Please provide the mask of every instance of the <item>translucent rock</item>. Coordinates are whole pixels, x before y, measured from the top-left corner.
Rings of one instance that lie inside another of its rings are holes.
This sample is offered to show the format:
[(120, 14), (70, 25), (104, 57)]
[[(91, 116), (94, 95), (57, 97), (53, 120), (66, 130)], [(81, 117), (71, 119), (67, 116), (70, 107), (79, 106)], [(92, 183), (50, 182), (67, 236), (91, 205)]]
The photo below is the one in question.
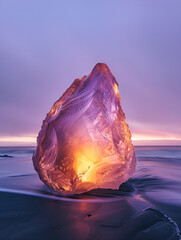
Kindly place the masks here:
[(82, 193), (90, 190), (94, 188), (105, 188), (118, 189), (121, 183), (127, 181), (134, 172), (136, 167), (136, 162), (134, 150), (131, 140), (131, 134), (125, 119), (125, 115), (121, 107), (121, 100), (119, 94), (117, 82), (106, 64), (98, 63), (89, 75), (80, 79), (76, 79), (72, 84), (54, 105), (43, 122), (42, 127), (37, 139), (37, 149), (33, 156), (33, 161), (35, 169), (44, 183), (58, 191), (66, 194), (75, 193)]

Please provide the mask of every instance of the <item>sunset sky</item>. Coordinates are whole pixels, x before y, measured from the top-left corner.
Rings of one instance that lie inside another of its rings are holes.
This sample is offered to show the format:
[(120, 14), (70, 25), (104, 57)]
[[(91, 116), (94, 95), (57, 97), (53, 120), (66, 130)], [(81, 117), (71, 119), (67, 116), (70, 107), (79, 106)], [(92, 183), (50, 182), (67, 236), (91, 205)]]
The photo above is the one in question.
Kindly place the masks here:
[(181, 144), (181, 0), (172, 1), (162, 0), (157, 1), (149, 0), (130, 1), (126, 0), (74, 1), (48, 1), (44, 0), (18, 1), (0, 0), (0, 7), (0, 131), (0, 146), (17, 145), (34, 145), (43, 120), (53, 104), (71, 84), (74, 79), (89, 74), (96, 63), (102, 62), (107, 64), (119, 83), (119, 90), (122, 101), (122, 106), (133, 137), (134, 145), (158, 145)]

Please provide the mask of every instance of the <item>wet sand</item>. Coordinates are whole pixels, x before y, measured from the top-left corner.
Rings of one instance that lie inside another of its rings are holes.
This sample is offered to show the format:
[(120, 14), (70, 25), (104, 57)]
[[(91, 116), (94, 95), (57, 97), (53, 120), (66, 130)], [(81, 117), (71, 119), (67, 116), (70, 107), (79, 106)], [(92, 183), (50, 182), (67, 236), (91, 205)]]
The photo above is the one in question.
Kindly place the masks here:
[[(125, 196), (120, 199), (113, 198), (113, 201), (107, 202), (88, 202), (84, 201), (70, 202), (43, 198), (35, 196), (31, 196), (20, 194), (16, 194), (1, 192), (0, 195), (0, 235), (2, 240), (9, 239), (7, 240), (56, 239), (61, 239), (65, 240), (72, 239), (82, 240), (89, 239), (111, 239), (144, 240), (155, 239), (164, 240), (168, 239), (173, 240), (179, 239), (177, 226), (167, 217), (162, 213), (154, 208), (150, 207), (150, 204), (142, 199), (136, 198), (129, 196)], [(180, 209), (175, 209), (176, 213)]]
[(0, 151), (1, 154), (12, 155), (13, 158), (2, 157), (0, 160), (0, 240), (37, 240), (41, 239), (48, 240), (70, 240), (74, 239), (81, 240), (97, 240), (102, 239), (109, 240), (173, 240), (180, 239), (181, 219), (181, 188), (180, 175), (181, 165), (180, 150), (167, 149), (163, 151), (157, 148), (149, 150), (146, 148), (136, 151), (138, 164), (136, 173), (128, 182), (120, 186), (120, 190), (114, 190), (96, 189), (83, 194), (64, 197), (46, 187), (39, 179), (33, 168), (31, 159), (32, 151), (28, 150), (9, 150)]

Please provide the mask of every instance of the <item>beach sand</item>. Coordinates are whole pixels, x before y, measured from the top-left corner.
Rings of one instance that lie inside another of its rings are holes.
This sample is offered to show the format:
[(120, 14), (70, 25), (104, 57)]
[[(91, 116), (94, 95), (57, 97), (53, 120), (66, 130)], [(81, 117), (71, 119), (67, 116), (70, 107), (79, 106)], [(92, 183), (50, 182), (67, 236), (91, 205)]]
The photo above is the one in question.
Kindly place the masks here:
[[(0, 240), (23, 240), (56, 239), (67, 240), (71, 239), (84, 240), (90, 239), (131, 240), (173, 240), (180, 239), (181, 217), (180, 165), (179, 156), (174, 155), (174, 159), (170, 159), (168, 151), (166, 152), (167, 158), (160, 155), (160, 150), (151, 150), (151, 153), (144, 149), (140, 150), (138, 148), (137, 153), (138, 166), (135, 175), (126, 183), (120, 186), (120, 190), (112, 190), (96, 189), (84, 194), (63, 197), (45, 186), (39, 179), (32, 167), (31, 156), (33, 152), (29, 151), (26, 157), (23, 153), (21, 156), (11, 153), (14, 158), (0, 158)], [(5, 152), (0, 152), (2, 156)], [(6, 153), (10, 155), (10, 151)], [(171, 152), (172, 157), (174, 152)]]
[(39, 197), (8, 193), (0, 193), (0, 213), (1, 211), (0, 227), (1, 239), (25, 240), (38, 239), (75, 239), (79, 240), (90, 239), (128, 239), (142, 240), (157, 239), (161, 240), (172, 239), (179, 239), (174, 223), (170, 222), (168, 218), (158, 211), (152, 208), (144, 201), (130, 197), (126, 197), (121, 200), (108, 202), (70, 202), (47, 199)]

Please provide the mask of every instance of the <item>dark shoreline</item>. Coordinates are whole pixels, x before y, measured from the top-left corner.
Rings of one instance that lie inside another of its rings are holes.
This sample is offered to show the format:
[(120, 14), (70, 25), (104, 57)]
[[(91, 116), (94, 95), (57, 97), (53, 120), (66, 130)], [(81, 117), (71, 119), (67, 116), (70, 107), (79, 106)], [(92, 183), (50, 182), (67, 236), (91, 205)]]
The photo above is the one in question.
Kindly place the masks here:
[(83, 194), (70, 196), (65, 196), (53, 191), (44, 185), (39, 178), (33, 167), (31, 158), (35, 147), (0, 148), (0, 155), (10, 155), (15, 158), (8, 158), (4, 157), (0, 159), (0, 240), (63, 240), (75, 239), (80, 240), (110, 240), (175, 240), (180, 238), (181, 220), (181, 182), (180, 178), (181, 164), (181, 147), (169, 146), (171, 147), (151, 147), (146, 146), (135, 148), (137, 160), (137, 169), (134, 175), (125, 183), (120, 186), (119, 190), (105, 189), (95, 189)]
[(110, 239), (141, 240), (145, 239), (148, 240), (164, 240), (168, 239), (173, 240), (179, 239), (177, 226), (167, 217), (161, 212), (153, 208), (148, 207), (144, 201), (135, 199), (131, 197), (120, 199), (116, 202), (95, 203), (83, 202), (68, 202), (42, 198), (20, 194), (0, 192), (0, 232), (1, 240), (23, 240), (56, 239), (67, 240), (75, 239), (79, 240), (94, 239)]

